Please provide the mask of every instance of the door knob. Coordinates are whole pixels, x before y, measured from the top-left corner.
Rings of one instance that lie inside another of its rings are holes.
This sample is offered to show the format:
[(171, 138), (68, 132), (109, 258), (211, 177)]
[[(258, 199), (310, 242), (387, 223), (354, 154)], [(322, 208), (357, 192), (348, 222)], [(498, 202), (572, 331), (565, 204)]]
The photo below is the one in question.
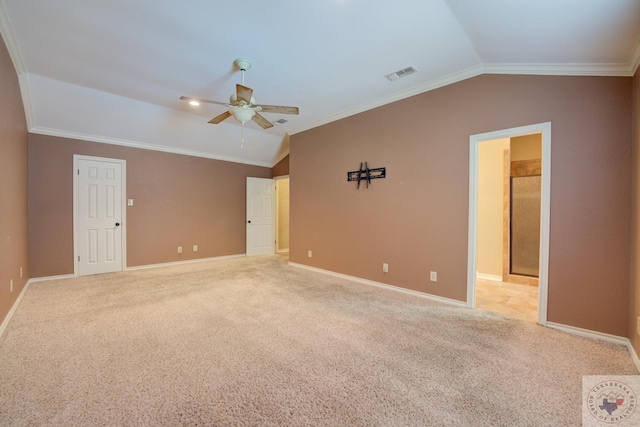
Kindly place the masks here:
[(249, 225), (251, 222), (251, 220), (248, 220)]
[(117, 227), (121, 224), (118, 222), (116, 222), (115, 225)]

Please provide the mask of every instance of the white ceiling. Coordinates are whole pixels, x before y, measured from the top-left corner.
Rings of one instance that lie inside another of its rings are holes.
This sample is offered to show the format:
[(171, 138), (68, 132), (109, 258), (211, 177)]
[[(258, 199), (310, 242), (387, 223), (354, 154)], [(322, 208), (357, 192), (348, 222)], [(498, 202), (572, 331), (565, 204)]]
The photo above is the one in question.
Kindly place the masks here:
[[(0, 29), (19, 73), (29, 127), (32, 132), (156, 149), (272, 167), (288, 151), (284, 136), (482, 73), (505, 73), (632, 76), (640, 59), (640, 0), (320, 0), (222, 1), (200, 0), (0, 0)], [(216, 126), (206, 122), (226, 110), (222, 105), (203, 105), (195, 109), (179, 99), (181, 95), (226, 101), (242, 77), (232, 64), (235, 58), (247, 58), (253, 65), (244, 77), (258, 103), (299, 106), (300, 116), (263, 113), (271, 121), (285, 118), (290, 122), (264, 131), (251, 121), (244, 126), (245, 147), (240, 146), (242, 126), (231, 118)], [(393, 83), (383, 76), (412, 65), (419, 71)]]

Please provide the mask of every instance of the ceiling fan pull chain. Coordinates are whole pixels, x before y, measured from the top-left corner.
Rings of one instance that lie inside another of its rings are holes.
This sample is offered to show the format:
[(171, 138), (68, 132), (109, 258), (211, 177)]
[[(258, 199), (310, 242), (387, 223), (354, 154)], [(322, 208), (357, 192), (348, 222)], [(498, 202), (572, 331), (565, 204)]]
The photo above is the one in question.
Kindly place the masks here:
[(244, 147), (244, 123), (242, 123), (241, 126), (241, 149), (245, 148)]

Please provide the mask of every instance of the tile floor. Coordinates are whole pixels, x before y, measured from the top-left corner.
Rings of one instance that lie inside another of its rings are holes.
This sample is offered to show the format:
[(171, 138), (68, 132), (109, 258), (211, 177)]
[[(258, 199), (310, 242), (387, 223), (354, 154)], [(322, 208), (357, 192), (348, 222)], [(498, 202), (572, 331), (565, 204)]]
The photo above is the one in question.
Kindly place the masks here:
[(538, 316), (538, 287), (533, 286), (486, 280), (477, 278), (476, 281), (476, 308), (483, 309), (496, 312), (528, 321), (537, 322)]

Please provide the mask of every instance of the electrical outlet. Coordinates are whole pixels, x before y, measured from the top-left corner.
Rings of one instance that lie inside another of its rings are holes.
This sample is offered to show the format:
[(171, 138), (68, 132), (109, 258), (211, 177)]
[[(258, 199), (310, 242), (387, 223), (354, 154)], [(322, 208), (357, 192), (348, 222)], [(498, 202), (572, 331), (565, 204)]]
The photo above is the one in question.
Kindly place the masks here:
[(198, 251), (198, 245), (193, 245), (193, 251), (196, 252)]
[(308, 250), (308, 257), (311, 258), (312, 256), (312, 251), (310, 250)]
[(23, 278), (23, 267), (20, 267), (20, 278)]
[(637, 318), (637, 333), (640, 334), (640, 316), (638, 317)]
[(182, 246), (178, 246), (177, 251), (179, 254), (182, 253), (183, 249), (182, 250)]
[(387, 263), (383, 263), (383, 267), (382, 268), (384, 273), (388, 273), (389, 269), (389, 267)]
[(430, 281), (435, 282), (437, 282), (437, 272), (433, 271), (431, 271), (430, 274)]
[(13, 279), (10, 279), (10, 292), (13, 292)]

